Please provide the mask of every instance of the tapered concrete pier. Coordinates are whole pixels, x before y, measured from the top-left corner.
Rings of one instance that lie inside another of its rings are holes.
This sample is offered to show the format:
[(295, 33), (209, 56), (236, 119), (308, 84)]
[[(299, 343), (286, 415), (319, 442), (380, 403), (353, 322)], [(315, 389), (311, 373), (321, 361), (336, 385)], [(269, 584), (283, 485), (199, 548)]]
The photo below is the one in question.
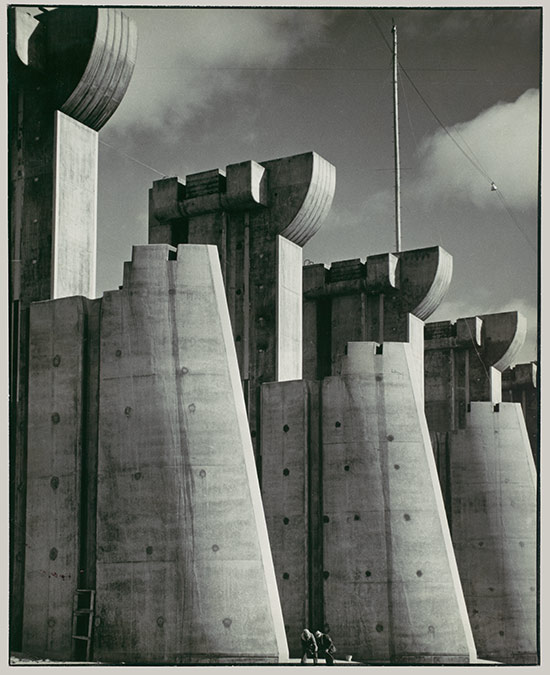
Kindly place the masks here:
[(479, 657), (506, 664), (537, 664), (537, 525), (536, 472), (524, 418), (520, 403), (502, 402), (501, 372), (511, 366), (525, 338), (526, 320), (517, 312), (506, 312), (426, 325), (426, 407), (459, 570)]

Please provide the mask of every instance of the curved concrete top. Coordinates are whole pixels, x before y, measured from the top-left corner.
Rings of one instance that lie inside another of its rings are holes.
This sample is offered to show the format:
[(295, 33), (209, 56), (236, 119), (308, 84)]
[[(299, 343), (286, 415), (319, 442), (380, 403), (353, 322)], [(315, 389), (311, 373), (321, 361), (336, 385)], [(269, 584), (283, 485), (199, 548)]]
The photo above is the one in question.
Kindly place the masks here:
[(527, 324), (525, 317), (519, 311), (512, 311), (494, 314), (479, 315), (483, 322), (482, 329), (482, 337), (481, 354), (486, 366), (492, 366), (501, 372), (512, 365), (526, 338)]
[(134, 23), (117, 8), (75, 7), (62, 7), (38, 16), (40, 27), (32, 34), (31, 41), (37, 42), (44, 41), (45, 49), (41, 50), (41, 66), (47, 86), (54, 83), (53, 102), (55, 108), (95, 130), (101, 129), (118, 107), (128, 87), (135, 65), (137, 49), (137, 31)]
[(446, 294), (451, 282), (453, 265), (451, 255), (440, 246), (396, 253), (400, 260), (400, 270), (399, 275), (401, 293), (409, 308), (410, 313), (422, 320), (426, 320), (439, 306)]
[(320, 228), (332, 204), (335, 188), (335, 167), (313, 151), (308, 153), (260, 163), (268, 172), (268, 191), (272, 225), (279, 234), (300, 246), (304, 245)]

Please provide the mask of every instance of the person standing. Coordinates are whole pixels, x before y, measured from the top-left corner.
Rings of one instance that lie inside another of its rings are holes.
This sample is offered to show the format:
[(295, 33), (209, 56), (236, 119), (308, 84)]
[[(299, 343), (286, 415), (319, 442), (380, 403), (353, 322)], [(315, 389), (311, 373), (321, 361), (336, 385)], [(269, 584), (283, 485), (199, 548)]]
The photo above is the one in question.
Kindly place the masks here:
[(327, 633), (323, 633), (320, 631), (316, 631), (315, 636), (317, 642), (318, 648), (318, 653), (319, 657), (324, 658), (327, 665), (334, 665), (334, 659), (332, 655), (336, 650), (335, 646), (331, 637)]
[(318, 648), (316, 640), (313, 634), (305, 627), (301, 634), (302, 655), (301, 659), (301, 663), (304, 664), (306, 663), (308, 657), (313, 659), (314, 665), (316, 665), (318, 661), (317, 654), (318, 656)]

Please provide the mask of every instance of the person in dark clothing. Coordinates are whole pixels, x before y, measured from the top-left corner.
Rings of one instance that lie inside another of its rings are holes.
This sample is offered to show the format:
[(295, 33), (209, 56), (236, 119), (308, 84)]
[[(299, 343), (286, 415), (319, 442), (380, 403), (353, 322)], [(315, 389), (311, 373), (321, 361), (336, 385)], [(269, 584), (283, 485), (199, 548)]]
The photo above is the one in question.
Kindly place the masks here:
[(301, 661), (302, 664), (305, 664), (308, 657), (313, 659), (314, 664), (317, 664), (318, 661), (317, 656), (318, 650), (317, 643), (313, 634), (306, 628), (301, 633), (302, 656)]
[(331, 638), (327, 633), (323, 633), (320, 631), (316, 631), (315, 636), (317, 641), (318, 649), (318, 654), (320, 658), (325, 658), (326, 665), (334, 665), (334, 659), (332, 655), (336, 650), (335, 646)]

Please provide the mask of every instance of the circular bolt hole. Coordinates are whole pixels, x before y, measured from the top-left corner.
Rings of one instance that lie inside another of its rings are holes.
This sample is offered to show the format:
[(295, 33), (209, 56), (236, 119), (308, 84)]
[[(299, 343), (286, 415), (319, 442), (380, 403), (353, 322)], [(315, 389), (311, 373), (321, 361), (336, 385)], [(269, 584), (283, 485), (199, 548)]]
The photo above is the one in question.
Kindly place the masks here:
[(146, 548), (146, 552), (149, 556), (150, 555), (153, 553), (153, 547), (151, 546), (147, 546)]
[(342, 427), (341, 426), (341, 423), (338, 421), (335, 422), (335, 427), (338, 428)]
[(157, 618), (156, 622), (159, 627), (161, 627), (164, 625), (165, 621), (165, 619), (161, 616)]
[(136, 480), (140, 480), (142, 476), (141, 472), (135, 472), (134, 475), (134, 479)]
[(428, 625), (428, 631), (433, 634), (434, 632), (435, 634), (435, 630), (434, 626), (430, 625), (429, 627)]
[(324, 523), (328, 523), (330, 520), (329, 516), (328, 515), (324, 515), (323, 517), (323, 521)]
[(422, 577), (423, 574), (421, 570), (417, 570), (416, 574), (418, 578), (419, 577)]
[(215, 552), (219, 551), (219, 546), (216, 544), (215, 543), (212, 547), (212, 551)]
[(201, 469), (199, 473), (199, 475), (202, 479), (203, 478), (206, 476), (206, 471), (203, 469)]
[(189, 404), (188, 409), (191, 413), (194, 413), (196, 409), (196, 407), (194, 403), (190, 403), (192, 404)]
[(283, 427), (283, 430), (285, 433), (289, 431), (289, 426), (285, 424)]
[(283, 579), (288, 580), (289, 578), (289, 574), (285, 572), (284, 574), (283, 572)]
[(59, 484), (59, 479), (57, 476), (53, 476), (50, 481), (50, 484), (53, 490), (55, 490), (58, 488)]
[(494, 589), (493, 587), (489, 587), (488, 591), (489, 590), (491, 592), (495, 591), (494, 590)]
[(128, 407), (125, 408), (124, 413), (127, 417), (131, 416), (132, 412), (132, 408), (128, 406)]
[(222, 622), (225, 627), (228, 628), (231, 626), (232, 622), (233, 621), (229, 618), (224, 618)]
[(395, 464), (394, 467), (395, 470), (399, 470), (400, 469), (400, 465), (399, 464)]
[(283, 517), (283, 522), (285, 525), (289, 524), (290, 521), (289, 520), (286, 516), (284, 519)]
[(370, 577), (371, 575), (371, 573), (368, 569), (365, 573), (366, 578), (367, 577)]
[(382, 633), (384, 629), (382, 624), (377, 624), (376, 627), (376, 631), (380, 633), (381, 631)]
[(349, 471), (350, 470), (350, 466), (349, 465), (345, 465), (344, 468), (345, 471)]
[(241, 341), (241, 337), (242, 336), (238, 335), (236, 337), (236, 342), (240, 342)]
[(116, 358), (117, 357), (120, 357), (122, 355), (122, 351), (119, 349), (117, 349), (115, 353)]
[(181, 369), (181, 373), (184, 375), (188, 373), (189, 371), (187, 367), (182, 367)]
[(519, 546), (523, 548), (524, 547), (524, 543), (525, 542), (521, 541), (519, 542)]
[(256, 432), (255, 430), (251, 430), (251, 437), (254, 438), (256, 437)]
[(391, 442), (392, 441), (394, 440), (394, 436), (390, 434), (391, 435), (387, 435), (387, 440)]
[(52, 360), (52, 362), (54, 367), (58, 367), (61, 361), (61, 357), (59, 355), (55, 355)]
[(477, 543), (479, 544), (478, 545), (479, 547), (483, 547), (484, 543), (485, 542), (481, 541)]
[(404, 516), (403, 516), (405, 521), (409, 521), (411, 520), (411, 516), (408, 514), (404, 514)]
[(379, 382), (383, 380), (383, 376), (381, 375), (376, 375), (375, 378), (375, 380)]
[(50, 627), (54, 627), (56, 623), (56, 622), (55, 618), (51, 617), (49, 619), (48, 617), (47, 625)]
[(500, 630), (502, 631), (499, 631), (499, 635), (502, 636), (504, 636), (504, 631)]
[(329, 578), (330, 574), (328, 571), (324, 571), (323, 573), (323, 577), (326, 581)]
[(58, 552), (56, 548), (54, 547), (50, 550), (49, 555), (49, 557), (52, 561), (56, 559), (58, 554)]
[(358, 521), (360, 520), (360, 516), (357, 514), (355, 514), (354, 517), (354, 521)]
[(283, 471), (283, 475), (286, 476), (290, 475), (288, 474), (290, 473), (288, 468), (285, 468)]
[(239, 289), (236, 290), (236, 295), (239, 296), (241, 295), (242, 291)]
[(57, 413), (53, 413), (51, 416), (52, 423), (54, 424), (58, 424), (60, 421), (60, 415)]

